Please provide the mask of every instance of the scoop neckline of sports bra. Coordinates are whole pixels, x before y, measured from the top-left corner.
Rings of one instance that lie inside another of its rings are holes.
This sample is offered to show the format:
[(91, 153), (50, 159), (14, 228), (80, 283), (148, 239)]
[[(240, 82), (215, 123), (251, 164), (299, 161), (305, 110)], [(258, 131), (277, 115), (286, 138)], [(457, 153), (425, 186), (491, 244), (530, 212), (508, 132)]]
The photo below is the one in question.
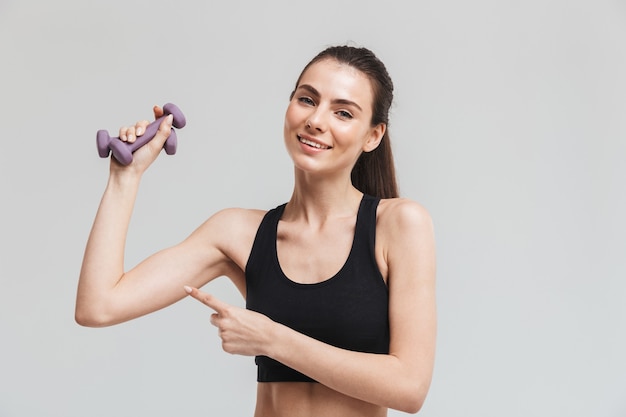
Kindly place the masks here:
[(277, 239), (277, 232), (278, 226), (287, 203), (282, 205), (278, 214), (276, 223), (274, 226), (273, 252), (274, 256), (274, 260), (280, 272), (281, 278), (287, 281), (291, 285), (302, 288), (318, 287), (331, 284), (333, 282), (337, 281), (339, 275), (344, 271), (353, 255), (356, 244), (357, 227), (361, 219), (364, 203), (366, 199), (366, 194), (363, 194), (358, 207), (357, 216), (354, 226), (354, 232), (350, 249), (348, 255), (339, 269), (339, 270), (329, 277), (318, 282), (308, 283), (299, 282), (294, 280), (287, 275), (283, 269), (278, 256)]

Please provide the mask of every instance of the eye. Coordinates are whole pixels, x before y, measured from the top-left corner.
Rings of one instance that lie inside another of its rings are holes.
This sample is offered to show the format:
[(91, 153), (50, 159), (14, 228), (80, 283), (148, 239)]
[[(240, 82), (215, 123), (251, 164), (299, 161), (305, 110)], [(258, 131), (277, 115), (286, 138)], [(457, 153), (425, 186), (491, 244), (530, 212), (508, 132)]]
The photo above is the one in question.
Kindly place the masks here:
[(353, 117), (353, 115), (349, 112), (344, 110), (341, 110), (336, 112), (336, 114), (340, 117), (344, 119), (352, 119)]
[(300, 97), (298, 97), (298, 101), (302, 103), (307, 105), (311, 105), (311, 106), (315, 104), (313, 100), (310, 97), (304, 96)]

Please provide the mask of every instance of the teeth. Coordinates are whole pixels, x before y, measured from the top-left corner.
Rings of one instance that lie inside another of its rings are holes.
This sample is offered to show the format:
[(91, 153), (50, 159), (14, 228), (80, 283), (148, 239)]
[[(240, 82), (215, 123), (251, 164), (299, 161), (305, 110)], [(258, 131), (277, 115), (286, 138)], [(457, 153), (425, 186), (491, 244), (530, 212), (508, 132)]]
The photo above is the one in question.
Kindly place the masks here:
[(304, 144), (320, 149), (328, 149), (329, 147), (320, 144), (298, 136), (299, 141)]

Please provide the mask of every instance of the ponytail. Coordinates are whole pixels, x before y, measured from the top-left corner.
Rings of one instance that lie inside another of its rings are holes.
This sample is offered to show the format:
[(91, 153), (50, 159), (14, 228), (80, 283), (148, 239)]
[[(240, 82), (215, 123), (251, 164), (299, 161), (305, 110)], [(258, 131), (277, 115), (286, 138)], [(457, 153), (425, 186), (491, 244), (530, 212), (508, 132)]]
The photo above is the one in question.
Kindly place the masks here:
[(385, 133), (378, 147), (370, 152), (362, 152), (351, 172), (351, 177), (353, 186), (363, 193), (381, 198), (397, 198), (399, 195), (395, 172), (395, 168), (389, 136), (387, 130)]

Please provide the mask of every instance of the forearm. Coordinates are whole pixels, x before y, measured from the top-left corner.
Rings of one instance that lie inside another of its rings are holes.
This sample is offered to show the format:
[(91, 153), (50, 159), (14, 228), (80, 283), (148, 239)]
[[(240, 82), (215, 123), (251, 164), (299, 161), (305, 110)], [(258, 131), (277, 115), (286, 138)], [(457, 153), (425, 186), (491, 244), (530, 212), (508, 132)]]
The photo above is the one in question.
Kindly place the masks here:
[(124, 274), (124, 254), (126, 237), (139, 185), (139, 177), (128, 175), (111, 175), (104, 193), (91, 230), (86, 247), (79, 280), (76, 307), (76, 319), (80, 324), (89, 325), (96, 325), (93, 321), (95, 316), (102, 314), (106, 308), (107, 298)]
[(311, 338), (279, 324), (272, 331), (273, 340), (268, 355), (282, 363), (307, 375), (320, 383), (346, 395), (379, 405), (411, 413), (415, 413), (420, 409), (430, 384), (430, 372), (425, 368), (422, 373), (415, 361), (410, 364), (393, 354), (375, 354), (358, 352), (337, 348)]

